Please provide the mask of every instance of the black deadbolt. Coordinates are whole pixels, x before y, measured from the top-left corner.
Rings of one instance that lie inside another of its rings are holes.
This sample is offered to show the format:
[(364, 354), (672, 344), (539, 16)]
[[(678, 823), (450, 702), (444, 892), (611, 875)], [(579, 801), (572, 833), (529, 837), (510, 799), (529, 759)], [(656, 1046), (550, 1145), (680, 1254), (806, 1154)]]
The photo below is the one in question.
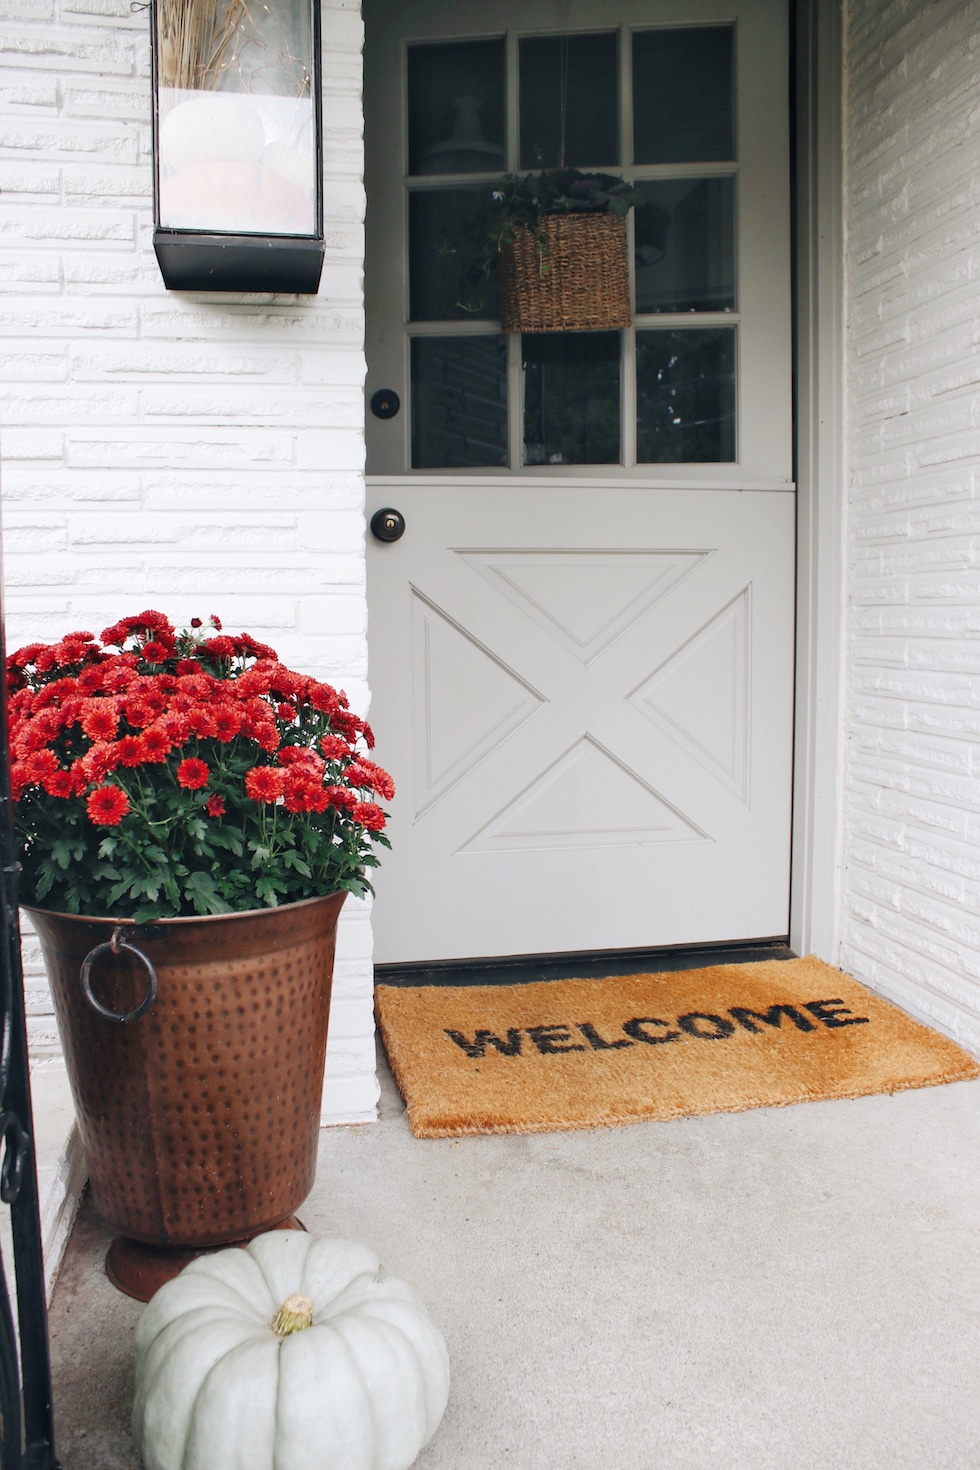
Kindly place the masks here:
[(402, 536), (406, 528), (405, 519), (398, 510), (387, 507), (378, 510), (371, 519), (370, 526), (371, 531), (375, 538), (383, 542), (394, 542)]
[(380, 389), (373, 394), (370, 400), (370, 407), (373, 414), (383, 420), (390, 419), (397, 415), (400, 408), (400, 400), (397, 393), (389, 389)]

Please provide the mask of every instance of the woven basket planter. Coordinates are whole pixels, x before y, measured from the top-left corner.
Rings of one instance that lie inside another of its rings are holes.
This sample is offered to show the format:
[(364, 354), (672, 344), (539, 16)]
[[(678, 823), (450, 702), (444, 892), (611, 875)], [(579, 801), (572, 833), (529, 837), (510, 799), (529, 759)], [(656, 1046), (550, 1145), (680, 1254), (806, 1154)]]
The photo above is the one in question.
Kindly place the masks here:
[(502, 244), (498, 255), (498, 274), (501, 318), (504, 331), (534, 333), (609, 329), (629, 326), (631, 322), (627, 243), (625, 219), (610, 213), (573, 213), (544, 215), (537, 238), (525, 225), (517, 228), (514, 241)]

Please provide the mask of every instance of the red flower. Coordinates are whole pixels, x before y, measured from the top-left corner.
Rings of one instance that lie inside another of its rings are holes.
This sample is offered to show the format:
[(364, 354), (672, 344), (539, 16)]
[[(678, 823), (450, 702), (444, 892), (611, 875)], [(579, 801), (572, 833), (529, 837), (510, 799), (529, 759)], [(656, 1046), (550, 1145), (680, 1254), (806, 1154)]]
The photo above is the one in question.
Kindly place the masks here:
[(53, 752), (48, 750), (40, 750), (28, 756), (24, 763), (24, 770), (32, 782), (39, 783), (53, 774), (59, 768), (57, 758)]
[(101, 742), (94, 745), (82, 759), (80, 763), (89, 780), (93, 782), (100, 782), (109, 774), (116, 769), (119, 763), (117, 745)]
[(394, 782), (390, 775), (372, 761), (363, 758), (350, 764), (345, 774), (349, 778), (355, 767), (368, 778), (364, 781), (359, 781), (355, 784), (366, 784), (371, 786), (373, 790), (387, 800), (393, 799), (395, 792)]
[(141, 737), (146, 753), (145, 759), (151, 763), (164, 763), (173, 746), (172, 742), (166, 730), (155, 724), (146, 728)]
[(198, 706), (187, 711), (187, 720), (190, 731), (199, 737), (207, 738), (216, 734), (215, 720), (210, 711), (206, 707)]
[(222, 628), (222, 621), (216, 616), (218, 615), (211, 614), (209, 619), (211, 624), (216, 630), (220, 632)]
[(356, 759), (348, 765), (344, 773), (346, 779), (352, 787), (365, 787), (374, 790), (374, 780), (373, 773), (367, 765)]
[(326, 791), (319, 780), (302, 765), (296, 765), (287, 774), (284, 791), (284, 804), (288, 812), (324, 811), (329, 803)]
[(126, 719), (131, 726), (142, 729), (154, 719), (154, 711), (149, 701), (141, 698), (136, 698), (125, 701), (124, 709)]
[(339, 708), (339, 698), (336, 691), (330, 685), (311, 680), (308, 686), (307, 694), (314, 709), (323, 713), (330, 713)]
[(236, 649), (234, 641), (225, 635), (204, 640), (203, 648), (211, 657), (222, 658), (230, 658), (235, 655)]
[(224, 800), (220, 796), (212, 795), (205, 804), (205, 809), (211, 817), (220, 817), (224, 815), (226, 811), (226, 806)]
[(303, 746), (287, 745), (280, 749), (277, 758), (279, 764), (288, 767), (303, 766), (318, 777), (322, 775), (325, 769), (325, 763), (316, 752)]
[(8, 665), (17, 668), (22, 668), (34, 663), (37, 654), (45, 648), (44, 643), (36, 642), (25, 646), (11, 654), (8, 659)]
[(351, 753), (350, 745), (343, 737), (331, 734), (323, 737), (319, 743), (320, 751), (329, 759), (343, 759)]
[(174, 744), (178, 746), (184, 744), (190, 733), (189, 726), (185, 715), (174, 710), (164, 715), (159, 722), (160, 727)]
[(267, 645), (256, 640), (248, 634), (242, 633), (238, 640), (242, 647), (243, 651), (259, 659), (266, 659), (278, 662), (278, 655), (274, 649)]
[(355, 794), (344, 787), (336, 786), (328, 786), (324, 788), (327, 797), (328, 804), (336, 808), (352, 810), (358, 803)]
[(267, 766), (256, 766), (245, 775), (245, 787), (247, 795), (254, 801), (270, 803), (275, 802), (284, 792), (286, 775), (284, 771)]
[(94, 825), (103, 826), (117, 826), (129, 809), (129, 799), (125, 791), (114, 785), (104, 785), (91, 792), (86, 801), (86, 810)]
[(240, 731), (242, 727), (242, 715), (239, 709), (230, 704), (222, 704), (214, 707), (211, 711), (214, 737), (223, 742), (227, 742), (234, 738)]
[(255, 666), (239, 677), (235, 684), (235, 694), (242, 698), (247, 698), (264, 694), (268, 692), (270, 687), (270, 682), (267, 670)]
[(118, 663), (115, 667), (103, 673), (102, 687), (109, 692), (120, 692), (134, 683), (138, 678), (137, 672), (124, 664)]
[(119, 763), (124, 767), (133, 768), (146, 762), (148, 755), (147, 747), (142, 736), (127, 735), (121, 738), (116, 744), (115, 748)]
[(287, 722), (292, 722), (296, 716), (296, 711), (294, 707), (286, 703), (279, 703), (276, 708), (276, 712), (279, 718)]
[(200, 628), (203, 624), (202, 619), (195, 617), (190, 620), (190, 626), (195, 629)]
[(360, 824), (370, 831), (381, 831), (386, 824), (386, 818), (384, 812), (376, 804), (368, 802), (357, 802), (352, 809), (352, 819)]
[(73, 793), (73, 782), (72, 777), (68, 770), (59, 769), (42, 780), (43, 789), (50, 795), (57, 798), (69, 798)]
[(337, 709), (330, 712), (330, 723), (333, 728), (353, 741), (356, 737), (365, 727), (364, 723), (356, 715), (341, 709)]
[(243, 722), (244, 733), (250, 738), (255, 740), (262, 750), (270, 753), (277, 750), (280, 744), (280, 737), (275, 722), (270, 718), (258, 718), (247, 712)]
[(198, 698), (208, 698), (211, 693), (211, 683), (207, 676), (203, 673), (199, 665), (194, 664), (194, 673), (180, 676), (179, 681), (179, 689), (182, 694)]
[(181, 761), (177, 768), (176, 777), (179, 785), (188, 790), (198, 790), (207, 785), (210, 775), (210, 769), (204, 761), (194, 757), (188, 757)]
[(362, 722), (362, 731), (365, 742), (369, 750), (373, 750), (375, 746), (375, 737), (371, 726), (366, 722)]
[(79, 759), (73, 762), (69, 769), (69, 773), (72, 786), (72, 795), (81, 795), (89, 783), (89, 777), (83, 760)]
[(174, 635), (174, 628), (164, 614), (154, 610), (145, 610), (138, 615), (125, 621), (133, 625), (134, 629), (146, 628), (159, 633)]
[(159, 664), (164, 662), (168, 656), (168, 650), (158, 639), (146, 641), (141, 650), (144, 661), (153, 664)]
[[(194, 675), (200, 672), (200, 666), (195, 659), (182, 659), (177, 661), (176, 666), (176, 674), (180, 676), (190, 675)], [(200, 620), (197, 620), (197, 625), (200, 626)]]

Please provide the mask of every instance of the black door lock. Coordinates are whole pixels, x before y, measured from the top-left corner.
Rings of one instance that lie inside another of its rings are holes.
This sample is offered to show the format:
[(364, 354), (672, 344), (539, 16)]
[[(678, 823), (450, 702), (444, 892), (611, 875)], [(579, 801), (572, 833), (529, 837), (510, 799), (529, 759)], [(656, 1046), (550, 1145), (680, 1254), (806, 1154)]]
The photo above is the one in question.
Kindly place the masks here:
[(403, 535), (406, 528), (405, 519), (399, 511), (389, 507), (378, 510), (371, 519), (370, 524), (371, 531), (375, 538), (383, 542), (393, 542), (397, 540)]

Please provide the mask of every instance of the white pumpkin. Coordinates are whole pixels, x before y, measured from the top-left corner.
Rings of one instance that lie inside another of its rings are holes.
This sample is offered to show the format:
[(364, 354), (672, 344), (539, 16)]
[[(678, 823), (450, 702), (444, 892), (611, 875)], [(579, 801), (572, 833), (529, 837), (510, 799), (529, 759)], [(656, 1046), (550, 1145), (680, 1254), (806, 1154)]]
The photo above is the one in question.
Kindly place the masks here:
[(257, 162), (266, 143), (264, 124), (254, 108), (245, 100), (233, 95), (209, 93), (198, 93), (168, 110), (160, 124), (160, 150), (166, 162), (174, 172), (195, 163), (231, 162)]
[(300, 1232), (276, 1231), (255, 1238), (246, 1249), (232, 1248), (199, 1258), (155, 1294), (136, 1327), (137, 1381), (132, 1430), (147, 1470), (406, 1470), (439, 1426), (449, 1395), (449, 1363), (445, 1342), (416, 1293), (404, 1281), (384, 1276), (378, 1257), (367, 1247), (341, 1239), (317, 1239)]

